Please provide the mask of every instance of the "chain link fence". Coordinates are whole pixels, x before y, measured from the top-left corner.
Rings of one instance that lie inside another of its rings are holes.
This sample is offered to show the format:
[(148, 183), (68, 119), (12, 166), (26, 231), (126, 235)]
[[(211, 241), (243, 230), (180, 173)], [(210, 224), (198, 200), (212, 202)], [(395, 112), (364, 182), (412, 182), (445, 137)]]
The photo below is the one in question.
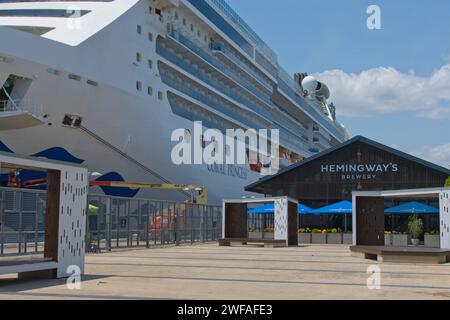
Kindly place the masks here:
[[(159, 245), (179, 245), (183, 243), (189, 243), (215, 241), (221, 237), (222, 224), (222, 216), (221, 207), (195, 204), (130, 198), (124, 198), (99, 195), (89, 195), (88, 199), (86, 243), (88, 251), (110, 250), (115, 248), (148, 247)], [(45, 208), (46, 202), (45, 191), (4, 188), (0, 188), (0, 255), (8, 255), (34, 253), (42, 253), (44, 248), (45, 222)]]

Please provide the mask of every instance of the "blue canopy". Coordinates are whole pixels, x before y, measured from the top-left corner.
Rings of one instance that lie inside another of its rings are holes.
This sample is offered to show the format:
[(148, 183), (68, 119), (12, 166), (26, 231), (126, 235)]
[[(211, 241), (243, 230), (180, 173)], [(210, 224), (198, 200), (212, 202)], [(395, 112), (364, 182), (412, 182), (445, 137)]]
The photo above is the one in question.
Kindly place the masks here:
[[(274, 205), (273, 203), (269, 203), (256, 208), (252, 209), (247, 212), (250, 214), (273, 214), (274, 212)], [(305, 205), (299, 204), (298, 205), (298, 213), (301, 214), (309, 214), (314, 213), (314, 209), (311, 208)]]
[(435, 214), (439, 213), (439, 209), (436, 208), (417, 201), (412, 201), (414, 202), (410, 202), (394, 207), (385, 210), (385, 213), (391, 213), (412, 214)]
[(351, 214), (352, 212), (352, 203), (348, 201), (343, 201), (329, 205), (323, 207), (315, 210), (314, 211), (315, 214)]

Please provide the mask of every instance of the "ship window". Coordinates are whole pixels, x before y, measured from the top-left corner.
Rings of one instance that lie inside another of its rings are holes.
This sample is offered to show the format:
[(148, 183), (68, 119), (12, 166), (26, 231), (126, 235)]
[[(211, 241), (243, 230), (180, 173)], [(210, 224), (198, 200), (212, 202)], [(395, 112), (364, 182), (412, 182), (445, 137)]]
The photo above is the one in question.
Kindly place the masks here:
[(148, 68), (152, 69), (153, 65), (152, 59), (151, 61), (149, 58), (148, 63)]
[(194, 28), (193, 24), (190, 24), (190, 29), (193, 33), (194, 32)]
[(142, 33), (142, 27), (139, 25), (137, 25), (137, 33), (140, 34)]
[(147, 91), (148, 95), (152, 96), (153, 94), (153, 88), (150, 86), (148, 86)]
[(142, 83), (139, 81), (137, 81), (136, 84), (136, 89), (139, 91), (143, 90), (142, 89)]
[(87, 84), (94, 86), (98, 86), (98, 83), (94, 81), (90, 80), (87, 80)]
[(175, 20), (178, 20), (179, 16), (178, 17), (178, 12), (175, 12)]
[(141, 62), (141, 55), (138, 51), (138, 53), (136, 53), (136, 60), (137, 62)]
[(158, 98), (159, 100), (163, 100), (163, 92), (159, 91), (158, 92)]
[(153, 40), (153, 35), (150, 31), (148, 34), (148, 39), (151, 43)]
[(155, 14), (160, 15), (161, 15), (161, 9), (156, 8), (155, 10)]
[(77, 75), (73, 74), (69, 74), (68, 77), (73, 80), (80, 81), (81, 79), (81, 77)]
[(47, 72), (54, 75), (60, 75), (61, 73), (60, 71), (55, 69), (49, 68), (48, 67)]
[(199, 30), (197, 30), (197, 35), (200, 39), (201, 37), (201, 31)]
[(183, 22), (182, 20), (184, 26), (186, 26), (187, 23), (185, 18), (183, 18)]

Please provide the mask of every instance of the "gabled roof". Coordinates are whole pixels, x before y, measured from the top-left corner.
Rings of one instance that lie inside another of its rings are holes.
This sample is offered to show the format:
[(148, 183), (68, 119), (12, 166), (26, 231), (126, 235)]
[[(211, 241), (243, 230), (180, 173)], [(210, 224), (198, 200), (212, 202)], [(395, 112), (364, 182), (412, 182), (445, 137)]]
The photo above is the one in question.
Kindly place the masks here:
[(330, 148), (305, 159), (295, 164), (288, 167), (284, 168), (278, 173), (274, 175), (264, 177), (253, 183), (245, 187), (245, 191), (250, 191), (254, 188), (262, 184), (294, 170), (320, 158), (328, 155), (336, 151), (344, 148), (354, 143), (359, 142), (364, 143), (373, 147), (393, 154), (424, 166), (442, 173), (446, 175), (450, 176), (450, 170), (425, 160), (416, 157), (406, 153), (393, 148), (387, 146), (362, 136), (355, 136), (355, 137), (340, 144), (334, 146)]

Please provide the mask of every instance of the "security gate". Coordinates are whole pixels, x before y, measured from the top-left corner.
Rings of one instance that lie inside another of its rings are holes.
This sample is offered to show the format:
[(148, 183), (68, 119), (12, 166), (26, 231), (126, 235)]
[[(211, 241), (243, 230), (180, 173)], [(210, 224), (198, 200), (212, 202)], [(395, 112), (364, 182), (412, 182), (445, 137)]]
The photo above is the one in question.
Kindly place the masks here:
[[(142, 199), (135, 199), (115, 197), (100, 195), (88, 195), (86, 249), (105, 249), (137, 247), (137, 246), (176, 245), (187, 243), (214, 241), (219, 239), (221, 235), (221, 207), (204, 205)], [(44, 239), (45, 191), (4, 188), (0, 188), (0, 255), (13, 254), (38, 253), (43, 252)]]
[(13, 254), (23, 254), (43, 251), (44, 234), (45, 192), (37, 192), (33, 190), (0, 189), (0, 255)]

